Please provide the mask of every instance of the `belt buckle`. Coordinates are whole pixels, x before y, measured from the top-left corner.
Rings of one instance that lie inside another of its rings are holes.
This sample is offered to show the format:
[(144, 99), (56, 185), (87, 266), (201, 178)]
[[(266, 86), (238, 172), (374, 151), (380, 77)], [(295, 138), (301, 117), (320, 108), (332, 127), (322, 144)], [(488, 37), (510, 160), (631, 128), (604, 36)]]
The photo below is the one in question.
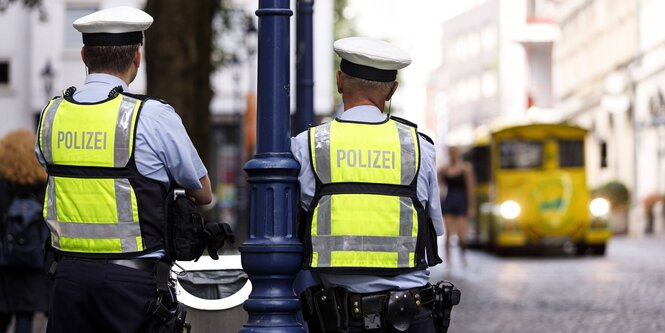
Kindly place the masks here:
[(372, 313), (368, 314), (364, 314), (363, 316), (363, 320), (364, 328), (368, 330), (373, 329), (377, 329), (381, 328), (381, 324), (380, 315), (379, 313)]
[(363, 324), (365, 329), (377, 329), (381, 328), (382, 315), (386, 294), (380, 294), (378, 295), (373, 295), (363, 296), (361, 300), (362, 311), (363, 315)]

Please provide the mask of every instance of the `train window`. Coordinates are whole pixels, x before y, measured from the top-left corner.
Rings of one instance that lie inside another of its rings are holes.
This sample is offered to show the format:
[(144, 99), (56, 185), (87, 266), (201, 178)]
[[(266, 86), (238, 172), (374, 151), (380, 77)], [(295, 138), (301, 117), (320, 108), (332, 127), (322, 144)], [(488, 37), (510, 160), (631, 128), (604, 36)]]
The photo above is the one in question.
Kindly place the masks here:
[(475, 179), (478, 183), (485, 183), (489, 182), (490, 178), (491, 171), (490, 158), (490, 147), (486, 145), (475, 147), (464, 154), (464, 159), (472, 164), (474, 173)]
[(580, 167), (584, 166), (584, 157), (583, 144), (582, 140), (558, 140), (559, 156), (559, 167)]
[(538, 168), (542, 167), (543, 161), (543, 143), (538, 141), (514, 140), (510, 140), (499, 143), (500, 163), (500, 168), (505, 169), (519, 169)]

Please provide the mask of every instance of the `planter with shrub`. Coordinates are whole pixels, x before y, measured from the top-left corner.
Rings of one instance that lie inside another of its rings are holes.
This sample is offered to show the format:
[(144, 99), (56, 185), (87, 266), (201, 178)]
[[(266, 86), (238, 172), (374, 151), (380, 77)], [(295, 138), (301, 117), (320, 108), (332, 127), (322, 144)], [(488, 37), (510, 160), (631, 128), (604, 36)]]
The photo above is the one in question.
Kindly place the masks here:
[(592, 191), (592, 195), (595, 197), (602, 197), (608, 200), (610, 204), (610, 214), (609, 219), (610, 227), (615, 234), (627, 234), (629, 229), (628, 226), (628, 214), (630, 202), (630, 192), (626, 186), (621, 182), (615, 180), (607, 183), (602, 186), (597, 188)]

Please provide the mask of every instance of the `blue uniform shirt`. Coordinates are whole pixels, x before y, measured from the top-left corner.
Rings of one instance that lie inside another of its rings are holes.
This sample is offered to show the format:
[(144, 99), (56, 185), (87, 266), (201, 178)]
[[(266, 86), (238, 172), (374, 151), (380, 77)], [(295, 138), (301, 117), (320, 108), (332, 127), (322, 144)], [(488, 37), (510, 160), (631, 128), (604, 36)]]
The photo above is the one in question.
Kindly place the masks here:
[[(343, 275), (319, 274), (319, 279), (326, 287), (341, 286), (353, 292), (360, 293), (376, 292), (396, 288), (406, 289), (424, 286), (429, 280), (429, 270), (419, 270), (393, 277), (388, 277), (361, 275)], [(420, 170), (418, 176), (417, 190), (418, 198), (427, 210), (435, 228), (437, 235), (443, 235), (443, 228), (435, 161), (435, 150), (433, 145), (420, 137), (421, 161)], [(308, 138), (307, 130), (291, 139), (291, 150), (296, 160), (300, 163), (299, 180), (300, 186), (301, 204), (303, 208), (307, 209), (313, 197), (315, 189), (315, 180), (310, 161)], [(364, 105), (351, 108), (340, 115), (338, 119), (369, 123), (377, 123), (385, 121), (386, 117), (377, 107), (369, 105)]]
[[(137, 125), (135, 151), (135, 160), (139, 173), (146, 177), (161, 182), (167, 190), (172, 180), (185, 189), (199, 189), (203, 187), (199, 179), (206, 175), (207, 171), (191, 141), (184, 127), (180, 118), (171, 106), (154, 100), (149, 100), (143, 105)], [(74, 100), (78, 102), (96, 102), (106, 99), (111, 89), (117, 86), (122, 86), (124, 91), (128, 91), (128, 85), (120, 78), (107, 74), (91, 74), (86, 77), (85, 84), (77, 89), (73, 96)], [(37, 157), (41, 164), (46, 164), (36, 141), (35, 148)]]

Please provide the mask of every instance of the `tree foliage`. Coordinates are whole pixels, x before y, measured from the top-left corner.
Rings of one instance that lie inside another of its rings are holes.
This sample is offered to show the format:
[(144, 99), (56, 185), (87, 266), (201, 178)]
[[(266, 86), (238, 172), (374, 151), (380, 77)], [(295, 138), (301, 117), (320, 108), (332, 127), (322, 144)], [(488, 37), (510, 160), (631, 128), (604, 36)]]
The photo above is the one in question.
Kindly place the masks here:
[(611, 207), (615, 208), (616, 207), (627, 206), (630, 202), (630, 192), (626, 186), (622, 182), (615, 180), (613, 180), (591, 191), (594, 196), (598, 196), (606, 198), (610, 203)]
[[(345, 15), (345, 10), (348, 4), (348, 0), (335, 0), (334, 5), (334, 19), (333, 36), (334, 40), (357, 35), (355, 27), (354, 19)], [(333, 73), (335, 73), (339, 66), (341, 59), (337, 54), (333, 54)], [(341, 103), (341, 97), (337, 92), (336, 84), (333, 81), (333, 95), (335, 104)], [(335, 75), (333, 75), (333, 80), (335, 80)]]
[(30, 8), (34, 8), (40, 6), (42, 2), (42, 0), (0, 0), (0, 11), (2, 11), (9, 7), (12, 4), (18, 2), (22, 3), (25, 7)]
[(39, 19), (42, 21), (47, 21), (48, 15), (44, 7), (42, 4), (44, 0), (0, 0), (0, 13), (5, 11), (12, 5), (16, 3), (22, 4), (25, 8), (37, 11), (39, 15)]

